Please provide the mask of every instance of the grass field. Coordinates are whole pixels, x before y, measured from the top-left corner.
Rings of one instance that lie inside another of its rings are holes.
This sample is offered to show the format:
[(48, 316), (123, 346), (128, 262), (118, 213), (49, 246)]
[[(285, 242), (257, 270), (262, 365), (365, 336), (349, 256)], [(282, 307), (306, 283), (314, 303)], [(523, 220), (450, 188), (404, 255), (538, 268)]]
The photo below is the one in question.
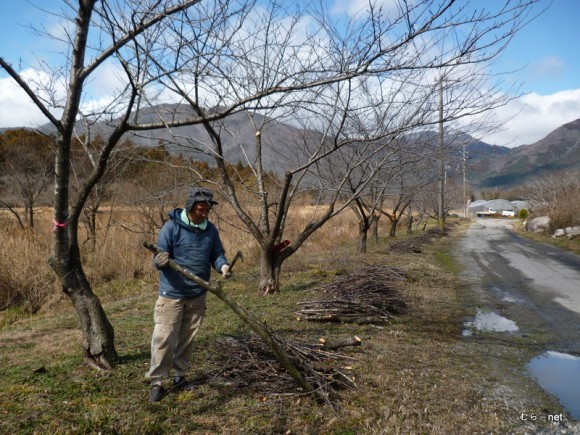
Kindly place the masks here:
[[(196, 390), (172, 393), (155, 405), (147, 402), (149, 386), (143, 376), (148, 368), (153, 306), (156, 298), (156, 274), (149, 270), (149, 257), (139, 266), (137, 260), (110, 258), (111, 263), (130, 264), (130, 268), (144, 269), (141, 274), (114, 274), (106, 280), (98, 280), (95, 288), (116, 331), (116, 345), (121, 359), (112, 372), (97, 372), (82, 364), (81, 337), (75, 312), (66, 299), (56, 298), (49, 308), (30, 316), (6, 309), (0, 321), (0, 433), (206, 434), (215, 433), (362, 434), (371, 433), (523, 433), (530, 430), (519, 418), (520, 412), (533, 406), (538, 409), (555, 404), (540, 402), (534, 386), (518, 368), (529, 355), (525, 348), (506, 344), (495, 338), (476, 342), (462, 338), (463, 320), (475, 310), (463, 282), (455, 274), (457, 267), (450, 252), (455, 238), (460, 235), (465, 224), (459, 224), (447, 236), (433, 240), (418, 253), (392, 250), (392, 239), (369, 245), (369, 254), (356, 254), (354, 240), (315, 250), (302, 250), (284, 266), (281, 293), (266, 298), (256, 294), (257, 271), (252, 261), (241, 263), (234, 279), (223, 285), (230, 296), (269, 325), (278, 334), (305, 343), (317, 343), (320, 337), (333, 338), (356, 335), (362, 339), (362, 346), (341, 349), (357, 387), (342, 391), (332, 407), (300, 393), (291, 385), (279, 394), (259, 382), (251, 384), (210, 376), (220, 371), (229, 350), (218, 344), (226, 337), (248, 337), (248, 327), (218, 299), (210, 295), (207, 316), (196, 344), (190, 377), (199, 380)], [(295, 315), (298, 302), (322, 297), (318, 288), (338, 276), (368, 265), (391, 266), (403, 269), (407, 277), (398, 290), (408, 305), (409, 311), (383, 326), (298, 321)], [(399, 235), (397, 242), (419, 235)]]

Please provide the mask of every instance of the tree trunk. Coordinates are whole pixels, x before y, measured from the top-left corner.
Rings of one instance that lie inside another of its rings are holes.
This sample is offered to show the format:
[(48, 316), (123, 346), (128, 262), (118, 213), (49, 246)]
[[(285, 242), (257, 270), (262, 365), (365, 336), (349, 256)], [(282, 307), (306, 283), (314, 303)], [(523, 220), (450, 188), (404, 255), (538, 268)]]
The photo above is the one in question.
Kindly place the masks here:
[(93, 292), (83, 270), (79, 259), (71, 260), (65, 263), (57, 263), (53, 257), (49, 261), (59, 277), (64, 291), (70, 299), (79, 317), (83, 338), (83, 352), (85, 360), (91, 367), (103, 370), (112, 369), (112, 363), (119, 359), (114, 344), (114, 329), (108, 319), (97, 296)]
[(367, 253), (367, 244), (368, 232), (371, 225), (371, 221), (365, 215), (360, 215), (359, 222), (358, 220), (359, 233), (357, 249), (357, 252), (362, 253)]
[(83, 337), (83, 346), (85, 361), (90, 365), (96, 368), (105, 369), (112, 369), (111, 364), (116, 361), (118, 357), (114, 344), (114, 330), (105, 313), (99, 300), (89, 287), (81, 284), (78, 288), (66, 290), (79, 316)]
[(394, 238), (396, 237), (396, 230), (398, 223), (398, 219), (392, 219), (391, 222), (390, 228), (389, 237)]
[(85, 207), (84, 212), (86, 221), (88, 236), (88, 241), (90, 241), (90, 245), (93, 253), (96, 251), (96, 243), (97, 231), (96, 233), (98, 207), (91, 206), (89, 207)]
[(413, 223), (414, 219), (412, 215), (411, 215), (408, 220), (407, 227), (407, 234), (412, 234), (413, 230)]
[(372, 221), (370, 229), (372, 238), (375, 244), (379, 242), (379, 230), (378, 232), (379, 225), (379, 221), (380, 217), (375, 215)]
[(271, 294), (279, 292), (279, 280), (281, 265), (276, 260), (276, 255), (272, 252), (272, 248), (268, 247), (261, 247), (260, 277), (259, 284), (259, 290), (260, 294), (265, 295)]
[(368, 230), (359, 228), (359, 235), (358, 239), (357, 252), (362, 253), (366, 253), (367, 251), (367, 238)]
[(34, 209), (32, 204), (30, 204), (26, 207), (28, 215), (28, 220), (30, 228), (34, 228)]

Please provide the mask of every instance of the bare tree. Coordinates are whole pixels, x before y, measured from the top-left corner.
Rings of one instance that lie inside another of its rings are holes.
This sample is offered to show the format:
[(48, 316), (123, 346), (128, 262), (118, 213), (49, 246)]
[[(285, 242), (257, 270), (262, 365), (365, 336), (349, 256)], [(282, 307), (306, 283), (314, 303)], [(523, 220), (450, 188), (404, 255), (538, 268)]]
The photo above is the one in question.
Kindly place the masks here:
[[(375, 227), (375, 240), (378, 240), (378, 222), (381, 216), (386, 216), (390, 223), (389, 237), (395, 237), (395, 231), (400, 219), (410, 206), (415, 195), (434, 179), (434, 171), (432, 165), (434, 149), (421, 141), (421, 136), (407, 135), (400, 135), (391, 141), (382, 152), (368, 156), (362, 171), (348, 174), (349, 193), (347, 197), (357, 191), (354, 187), (362, 183), (366, 186), (363, 191), (354, 197), (352, 207), (358, 217), (359, 231), (358, 252), (366, 252), (366, 242), (368, 238), (368, 231)], [(413, 125), (411, 120), (406, 120), (405, 125)]]
[[(147, 84), (147, 57), (152, 55), (152, 45), (171, 19), (199, 2), (194, 0), (177, 2), (167, 1), (112, 2), (91, 0), (81, 0), (76, 4), (63, 0), (63, 17), (70, 21), (71, 27), (65, 29), (61, 41), (65, 46), (62, 65), (47, 71), (50, 82), (27, 81), (4, 57), (0, 57), (0, 66), (17, 82), (56, 129), (56, 140), (54, 214), (53, 218), (55, 227), (52, 254), (49, 261), (61, 281), (63, 290), (70, 298), (79, 315), (83, 336), (83, 345), (86, 361), (95, 367), (110, 368), (117, 355), (114, 343), (114, 330), (84, 273), (78, 237), (79, 221), (90, 193), (103, 176), (112, 152), (125, 133), (132, 129), (133, 111), (139, 107), (140, 99)], [(88, 118), (103, 120), (115, 116), (92, 170), (82, 181), (75, 197), (71, 199), (71, 151), (75, 135), (76, 120), (82, 115)], [(82, 110), (83, 100), (90, 98), (90, 78), (101, 72), (108, 62), (117, 63), (119, 74), (124, 72), (126, 80), (120, 86), (110, 105), (88, 113)], [(57, 95), (55, 83), (62, 83), (67, 91), (64, 97)], [(59, 119), (52, 113), (51, 108), (62, 108)], [(138, 48), (144, 45), (148, 47), (146, 54)]]
[[(105, 368), (117, 357), (114, 342), (114, 331), (84, 273), (78, 237), (78, 225), (89, 195), (104, 174), (113, 150), (126, 133), (201, 124), (210, 138), (203, 146), (215, 161), (221, 176), (221, 187), (242, 221), (257, 238), (263, 235), (259, 227), (242, 207), (227, 168), (227, 157), (217, 121), (235, 113), (299, 107), (319, 115), (334, 97), (339, 105), (328, 136), (309, 157), (308, 164), (286, 172), (276, 205), (279, 209), (263, 243), (267, 248), (264, 260), (275, 264), (292, 253), (335, 212), (331, 204), (320, 218), (314, 220), (288, 248), (272, 257), (297, 179), (333, 151), (332, 145), (353, 143), (341, 127), (356, 100), (345, 83), (359, 76), (395, 76), (402, 71), (427, 71), (453, 66), (488, 62), (496, 57), (526, 19), (533, 1), (506, 1), (494, 12), (472, 11), (452, 0), (440, 1), (399, 2), (396, 10), (384, 11), (370, 3), (367, 14), (336, 23), (321, 3), (292, 3), (292, 14), (276, 1), (267, 2), (212, 0), (77, 0), (63, 0), (62, 16), (69, 21), (59, 38), (63, 48), (60, 66), (45, 62), (45, 79), (36, 81), (25, 78), (8, 59), (0, 56), (0, 65), (27, 94), (56, 130), (56, 140), (54, 213), (55, 231), (50, 262), (80, 316), (86, 360)], [(77, 120), (82, 118), (100, 122), (108, 127), (102, 134), (104, 142), (91, 173), (86, 176), (75, 196), (71, 198), (71, 175), (70, 156)], [(93, 78), (109, 69), (114, 69), (117, 86), (106, 104), (90, 104), (94, 94)], [(167, 100), (185, 102), (193, 111), (183, 116), (154, 116), (155, 112), (144, 109)], [(273, 204), (263, 192), (260, 206), (267, 211)], [(431, 49), (445, 42), (444, 55), (434, 56)], [(263, 139), (260, 133), (252, 145), (258, 149)], [(399, 103), (404, 104), (404, 93), (399, 93)], [(65, 96), (57, 94), (61, 87), (67, 91)], [(339, 94), (338, 89), (347, 90), (347, 95)], [(257, 174), (264, 170), (256, 163)]]
[(195, 171), (206, 176), (210, 169), (206, 163), (198, 162), (189, 162), (182, 158), (171, 155), (161, 146), (155, 149), (141, 149), (129, 156), (130, 167), (125, 181), (130, 188), (131, 195), (120, 199), (122, 203), (132, 208), (139, 218), (134, 222), (128, 223), (123, 219), (114, 223), (122, 227), (127, 231), (148, 235), (157, 233), (167, 219), (168, 212), (183, 202), (183, 192), (189, 186), (191, 179), (191, 173)]
[(559, 205), (561, 205), (561, 200), (565, 195), (569, 182), (572, 178), (573, 172), (565, 173), (560, 173), (542, 172), (533, 179), (526, 183), (525, 195), (533, 201), (535, 208), (541, 213), (550, 213), (556, 211)]
[[(484, 72), (488, 62), (496, 57), (526, 18), (532, 2), (506, 3), (494, 12), (469, 10), (452, 2), (417, 1), (414, 5), (401, 1), (398, 10), (385, 11), (370, 5), (367, 15), (334, 25), (326, 9), (302, 8), (299, 2), (290, 14), (280, 3), (272, 2), (252, 13), (238, 14), (230, 26), (209, 25), (202, 38), (182, 37), (191, 33), (186, 23), (179, 23), (170, 39), (174, 52), (189, 66), (187, 73), (178, 79), (170, 76), (164, 83), (199, 115), (247, 110), (255, 120), (262, 114), (284, 120), (310, 117), (308, 131), (319, 131), (323, 140), (312, 134), (304, 136), (299, 160), (285, 167), (285, 176), (275, 192), (267, 190), (264, 180), (267, 159), (281, 147), (256, 120), (254, 140), (240, 136), (235, 139), (226, 123), (204, 122), (207, 136), (188, 141), (174, 129), (176, 141), (214, 159), (220, 174), (220, 188), (245, 226), (261, 247), (261, 270), (260, 289), (263, 293), (277, 290), (280, 264), (296, 251), (313, 232), (337, 213), (334, 193), (342, 189), (347, 178), (336, 178), (333, 187), (318, 188), (319, 197), (326, 200), (325, 212), (314, 219), (280, 252), (285, 221), (291, 201), (301, 189), (296, 186), (313, 179), (312, 175), (337, 150), (350, 147), (356, 141), (367, 144), (382, 137), (392, 137), (420, 126), (437, 124), (437, 116), (432, 104), (442, 78), (455, 84), (447, 94), (449, 103), (443, 118), (445, 123), (482, 114), (506, 102), (505, 96), (491, 85), (474, 90), (474, 78), (490, 79)], [(361, 87), (356, 78), (363, 76), (380, 78), (379, 92), (397, 121), (374, 127), (371, 137), (365, 137), (354, 126), (368, 107), (359, 98)], [(257, 184), (253, 193), (260, 208), (259, 216), (255, 216), (243, 205), (227, 167), (233, 163), (230, 145), (235, 142), (248, 163), (254, 168)], [(471, 86), (460, 86), (460, 81), (469, 75)], [(305, 21), (314, 17), (316, 25), (306, 26)], [(158, 62), (159, 69), (170, 69), (167, 64)], [(362, 191), (355, 189), (352, 200)]]
[[(87, 239), (83, 244), (88, 243), (92, 250), (96, 249), (97, 239), (98, 217), (103, 203), (108, 202), (111, 206), (111, 210), (117, 182), (121, 180), (125, 171), (131, 162), (131, 156), (134, 145), (130, 143), (118, 146), (112, 153), (106, 168), (102, 176), (90, 192), (83, 209), (81, 222), (86, 228)], [(99, 135), (93, 138), (88, 134), (76, 136), (71, 152), (71, 192), (74, 196), (83, 186), (85, 180), (97, 166), (97, 159), (105, 143)], [(86, 128), (85, 132), (90, 133), (90, 128)]]
[(401, 220), (414, 201), (417, 193), (421, 191), (433, 180), (430, 153), (426, 152), (419, 154), (420, 148), (416, 147), (413, 153), (406, 152), (398, 162), (398, 171), (387, 189), (385, 189), (383, 202), (386, 207), (380, 210), (381, 214), (388, 218), (390, 224), (389, 237), (393, 238), (396, 237), (396, 230)]
[[(0, 136), (0, 168), (2, 168), (5, 179), (5, 200), (1, 201), (16, 217), (20, 226), (24, 227), (23, 221), (27, 223), (29, 228), (34, 228), (35, 209), (39, 199), (46, 199), (46, 187), (52, 182), (53, 170), (50, 160), (52, 152), (52, 140), (44, 135), (35, 132), (17, 129), (6, 132)], [(24, 207), (23, 220), (15, 206), (7, 201), (9, 196), (16, 197), (15, 202)]]

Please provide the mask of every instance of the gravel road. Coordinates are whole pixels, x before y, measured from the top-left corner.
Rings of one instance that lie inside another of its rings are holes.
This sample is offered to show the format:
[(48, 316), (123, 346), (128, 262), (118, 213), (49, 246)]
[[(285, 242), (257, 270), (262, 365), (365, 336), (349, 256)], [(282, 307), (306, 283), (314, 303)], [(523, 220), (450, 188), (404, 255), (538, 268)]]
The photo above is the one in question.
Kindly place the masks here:
[[(501, 329), (492, 330), (490, 340), (498, 339), (505, 343), (513, 342), (515, 352), (528, 352), (537, 355), (532, 361), (542, 362), (545, 355), (558, 356), (557, 360), (546, 360), (547, 367), (538, 382), (546, 391), (555, 396), (570, 414), (565, 420), (555, 421), (542, 429), (536, 426), (538, 422), (529, 420), (531, 415), (542, 415), (545, 424), (548, 414), (545, 409), (535, 414), (526, 412), (535, 399), (528, 395), (533, 389), (528, 388), (511, 401), (520, 403), (511, 405), (521, 413), (523, 426), (516, 433), (539, 433), (580, 434), (580, 338), (580, 256), (516, 235), (512, 226), (520, 223), (505, 219), (479, 218), (473, 222), (457, 245), (455, 255), (463, 267), (462, 275), (470, 285), (464, 295), (468, 306), (477, 307), (478, 315), (483, 311), (504, 320), (503, 325), (517, 325), (516, 332), (512, 329), (504, 329), (504, 339), (496, 337), (502, 334)], [(516, 391), (516, 381), (510, 379), (503, 380)], [(481, 335), (475, 345), (482, 346)]]
[(479, 218), (472, 224), (458, 247), (458, 257), (465, 267), (464, 274), (472, 284), (479, 297), (487, 303), (489, 308), (514, 321), (522, 327), (531, 327), (550, 336), (548, 342), (550, 349), (580, 355), (580, 255), (563, 251), (556, 248), (521, 237), (514, 233), (511, 225), (518, 223), (511, 220), (501, 219)]

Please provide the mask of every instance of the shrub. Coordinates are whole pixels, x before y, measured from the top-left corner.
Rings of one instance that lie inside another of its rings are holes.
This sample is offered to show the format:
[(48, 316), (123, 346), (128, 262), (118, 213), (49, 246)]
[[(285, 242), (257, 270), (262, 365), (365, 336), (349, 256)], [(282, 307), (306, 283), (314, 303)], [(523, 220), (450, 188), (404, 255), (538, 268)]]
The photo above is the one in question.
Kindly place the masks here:
[(518, 218), (522, 220), (526, 220), (528, 218), (529, 214), (528, 210), (526, 209), (521, 209), (518, 214)]
[(576, 226), (578, 221), (574, 210), (570, 208), (561, 208), (550, 213), (550, 233), (554, 233), (558, 229), (563, 229), (567, 227), (571, 227)]

